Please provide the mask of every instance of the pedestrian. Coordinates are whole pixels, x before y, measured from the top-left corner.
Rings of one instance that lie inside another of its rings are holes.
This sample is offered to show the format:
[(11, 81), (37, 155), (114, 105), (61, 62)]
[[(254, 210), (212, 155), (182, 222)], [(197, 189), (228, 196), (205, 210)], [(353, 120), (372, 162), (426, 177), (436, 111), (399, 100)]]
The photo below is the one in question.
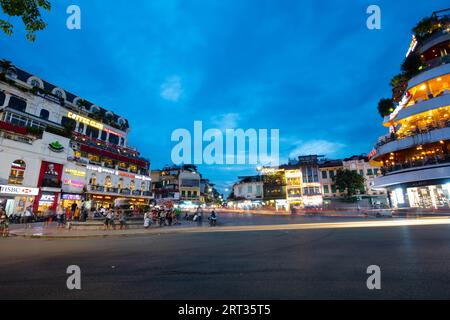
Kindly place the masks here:
[(80, 208), (77, 207), (75, 210), (74, 214), (73, 215), (73, 220), (76, 221), (80, 221)]
[(174, 211), (175, 219), (175, 223), (174, 223), (175, 225), (180, 224), (180, 223), (181, 209), (178, 207), (176, 207)]
[(166, 217), (168, 225), (171, 226), (172, 226), (173, 218), (173, 211), (172, 209), (168, 209), (166, 213)]
[(145, 211), (144, 218), (144, 228), (147, 229), (151, 226), (152, 222), (152, 213), (148, 211), (146, 213)]
[(67, 221), (71, 221), (71, 210), (68, 208), (67, 208), (65, 213), (66, 217), (65, 221), (66, 220)]
[(114, 231), (115, 229), (115, 221), (116, 213), (114, 209), (109, 209), (108, 211), (109, 227), (111, 227)]
[(74, 217), (75, 215), (75, 213), (78, 207), (78, 205), (74, 202), (71, 206), (71, 217)]
[(127, 219), (126, 215), (125, 210), (120, 210), (119, 218), (120, 226), (120, 230), (125, 229), (126, 229), (127, 225), (126, 224), (126, 217)]
[(27, 207), (24, 213), (24, 219), (25, 229), (27, 229), (31, 227), (30, 223), (33, 216), (33, 214), (31, 210), (31, 207)]
[(104, 211), (102, 210), (105, 208), (102, 208), (100, 212), (101, 212), (101, 213), (104, 217), (104, 228), (105, 230), (109, 229), (110, 223), (110, 216), (111, 218), (110, 210)]
[(48, 226), (52, 224), (53, 214), (53, 213), (49, 207), (44, 213), (44, 226)]
[(0, 207), (0, 235), (5, 238), (9, 236), (9, 218), (3, 208)]
[(65, 218), (64, 209), (61, 207), (63, 206), (59, 206), (57, 210), (56, 216), (57, 224), (57, 228), (63, 228), (65, 223), (64, 222)]
[(165, 225), (165, 210), (162, 208), (161, 208), (158, 213), (159, 217), (159, 226), (162, 227)]

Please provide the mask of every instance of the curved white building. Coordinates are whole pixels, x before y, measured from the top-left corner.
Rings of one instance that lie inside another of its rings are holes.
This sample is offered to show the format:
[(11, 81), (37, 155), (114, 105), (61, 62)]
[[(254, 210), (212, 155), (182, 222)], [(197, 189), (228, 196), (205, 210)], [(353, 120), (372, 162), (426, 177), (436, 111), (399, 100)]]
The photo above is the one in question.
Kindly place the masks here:
[(434, 13), (432, 17), (435, 29), (428, 34), (415, 37), (409, 54), (419, 54), (422, 64), (414, 76), (406, 79), (405, 84), (403, 98), (397, 103), (394, 111), (384, 119), (383, 125), (389, 128), (389, 133), (379, 139), (371, 156), (371, 160), (381, 165), (383, 175), (374, 180), (374, 188), (387, 188), (392, 207), (442, 208), (450, 207), (450, 10), (445, 10), (438, 14)]

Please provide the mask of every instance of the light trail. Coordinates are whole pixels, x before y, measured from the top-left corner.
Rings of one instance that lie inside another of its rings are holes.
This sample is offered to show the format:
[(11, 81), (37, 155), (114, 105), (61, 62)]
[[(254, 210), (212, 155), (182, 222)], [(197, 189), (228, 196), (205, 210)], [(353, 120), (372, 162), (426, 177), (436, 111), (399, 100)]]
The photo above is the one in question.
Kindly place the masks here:
[(416, 226), (450, 225), (450, 218), (435, 218), (431, 219), (427, 218), (421, 218), (419, 219), (386, 220), (376, 221), (362, 221), (326, 223), (316, 223), (294, 224), (246, 226), (225, 226), (221, 227), (204, 229), (194, 228), (187, 228), (182, 231), (189, 232), (238, 232), (261, 231), (277, 231), (300, 230), (329, 229), (365, 228), (395, 227)]

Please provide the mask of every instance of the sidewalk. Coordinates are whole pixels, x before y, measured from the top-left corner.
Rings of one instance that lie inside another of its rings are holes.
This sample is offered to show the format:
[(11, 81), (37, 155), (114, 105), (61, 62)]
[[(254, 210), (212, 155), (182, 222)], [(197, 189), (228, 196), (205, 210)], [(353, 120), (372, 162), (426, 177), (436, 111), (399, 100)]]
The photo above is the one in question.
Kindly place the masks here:
[(206, 228), (206, 226), (200, 226), (182, 225), (161, 227), (153, 226), (148, 229), (143, 228), (139, 229), (111, 230), (71, 230), (64, 228), (57, 228), (55, 225), (43, 227), (42, 224), (36, 224), (27, 229), (26, 229), (21, 226), (14, 226), (10, 230), (10, 235), (13, 236), (30, 238), (57, 239), (95, 238), (102, 237), (120, 237), (135, 236), (156, 235), (166, 233), (174, 233), (182, 231), (187, 232), (199, 231)]

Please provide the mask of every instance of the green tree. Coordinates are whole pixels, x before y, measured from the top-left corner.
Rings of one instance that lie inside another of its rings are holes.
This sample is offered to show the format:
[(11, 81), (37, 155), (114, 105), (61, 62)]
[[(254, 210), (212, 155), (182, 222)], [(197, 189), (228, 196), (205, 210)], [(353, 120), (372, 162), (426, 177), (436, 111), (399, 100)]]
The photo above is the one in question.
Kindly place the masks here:
[(341, 192), (347, 194), (347, 198), (350, 198), (357, 193), (358, 190), (364, 190), (364, 184), (365, 180), (363, 176), (359, 175), (357, 172), (346, 169), (340, 169), (337, 173), (334, 179), (335, 187)]
[(406, 77), (410, 78), (413, 77), (418, 74), (423, 66), (423, 62), (421, 56), (417, 53), (413, 53), (406, 57), (401, 67), (401, 69)]
[(394, 104), (392, 99), (385, 98), (387, 99), (381, 99), (378, 104), (378, 110), (379, 114), (383, 117), (387, 116), (393, 112), (395, 108), (394, 109)]
[(42, 19), (40, 10), (43, 9), (49, 11), (51, 10), (51, 5), (49, 1), (45, 0), (0, 0), (0, 6), (3, 12), (8, 18), (8, 20), (0, 19), (0, 29), (8, 35), (12, 35), (14, 26), (9, 20), (12, 17), (21, 17), (27, 33), (26, 36), (29, 41), (35, 41), (36, 37), (35, 32), (45, 29), (47, 25)]
[(437, 17), (431, 16), (433, 17), (427, 17), (422, 19), (412, 30), (416, 37), (419, 41), (423, 41), (435, 31), (441, 29), (442, 29), (442, 25)]

